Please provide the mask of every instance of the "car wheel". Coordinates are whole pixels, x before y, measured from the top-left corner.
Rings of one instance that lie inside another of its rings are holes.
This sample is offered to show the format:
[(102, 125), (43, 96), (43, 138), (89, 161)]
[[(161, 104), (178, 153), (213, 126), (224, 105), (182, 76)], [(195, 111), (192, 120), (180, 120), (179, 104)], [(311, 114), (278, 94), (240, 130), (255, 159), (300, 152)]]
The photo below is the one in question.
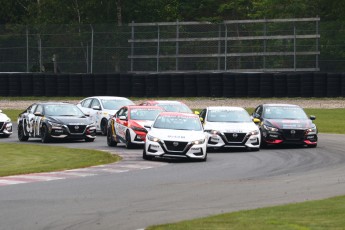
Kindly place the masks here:
[(29, 138), (29, 136), (26, 136), (24, 131), (23, 124), (19, 124), (18, 127), (18, 137), (19, 141), (27, 141)]
[(95, 138), (90, 138), (86, 137), (85, 140), (85, 142), (94, 142)]
[(117, 146), (117, 142), (116, 141), (115, 142), (113, 138), (111, 129), (108, 129), (107, 134), (107, 145), (111, 147)]
[(107, 134), (107, 125), (108, 121), (106, 119), (102, 119), (100, 127), (101, 131), (101, 134), (104, 136), (108, 135)]
[(126, 138), (125, 142), (127, 150), (128, 149), (133, 148), (133, 143), (131, 141), (131, 137), (129, 131), (127, 130), (126, 134)]
[(146, 153), (146, 149), (144, 145), (143, 154), (143, 159), (147, 160), (151, 160), (154, 158), (152, 156), (148, 156)]
[(50, 142), (51, 137), (50, 137), (47, 126), (45, 125), (43, 125), (41, 129), (41, 139), (42, 143), (46, 143)]

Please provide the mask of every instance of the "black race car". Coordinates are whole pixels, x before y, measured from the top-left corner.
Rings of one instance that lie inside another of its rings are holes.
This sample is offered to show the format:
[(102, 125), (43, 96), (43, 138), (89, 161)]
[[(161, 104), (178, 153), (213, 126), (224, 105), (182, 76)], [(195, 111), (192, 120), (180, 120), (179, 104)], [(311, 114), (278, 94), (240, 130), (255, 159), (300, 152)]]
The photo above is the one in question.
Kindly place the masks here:
[(43, 103), (34, 103), (18, 116), (18, 139), (21, 141), (26, 141), (30, 138), (41, 138), (43, 143), (47, 143), (54, 138), (59, 139), (67, 138), (68, 139), (83, 139), (87, 142), (91, 142), (94, 141), (96, 134), (96, 127), (89, 117), (88, 117), (75, 105), (69, 103), (55, 102), (47, 102)]
[(316, 119), (315, 116), (311, 116), (308, 118), (306, 114), (302, 108), (296, 105), (284, 104), (262, 104), (257, 107), (252, 115), (255, 121), (259, 126), (261, 134), (261, 146), (273, 145), (282, 144), (288, 144), (305, 145), (309, 147), (316, 147), (318, 139), (318, 131), (316, 125), (312, 121)]

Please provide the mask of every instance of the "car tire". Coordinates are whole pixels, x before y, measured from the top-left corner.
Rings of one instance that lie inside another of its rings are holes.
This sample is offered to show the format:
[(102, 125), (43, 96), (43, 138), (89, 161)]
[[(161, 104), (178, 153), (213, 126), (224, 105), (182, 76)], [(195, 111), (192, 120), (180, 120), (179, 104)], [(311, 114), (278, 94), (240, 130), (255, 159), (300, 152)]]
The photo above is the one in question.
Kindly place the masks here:
[(43, 125), (41, 129), (41, 142), (44, 143), (49, 143), (51, 139), (50, 135), (49, 134), (48, 129), (46, 125)]
[(27, 141), (29, 138), (29, 136), (25, 135), (23, 124), (19, 124), (18, 127), (18, 137), (19, 141)]
[(126, 133), (125, 144), (127, 149), (129, 149), (133, 148), (133, 143), (131, 141), (131, 137), (129, 132), (127, 129)]
[(101, 133), (103, 136), (107, 136), (107, 127), (108, 121), (106, 119), (102, 119), (100, 126), (101, 132)]
[(151, 160), (154, 158), (152, 156), (148, 156), (146, 153), (146, 149), (144, 145), (143, 154), (143, 159), (146, 160)]
[(113, 139), (111, 130), (109, 129), (108, 128), (107, 135), (107, 144), (108, 146), (113, 147), (117, 146), (117, 142)]

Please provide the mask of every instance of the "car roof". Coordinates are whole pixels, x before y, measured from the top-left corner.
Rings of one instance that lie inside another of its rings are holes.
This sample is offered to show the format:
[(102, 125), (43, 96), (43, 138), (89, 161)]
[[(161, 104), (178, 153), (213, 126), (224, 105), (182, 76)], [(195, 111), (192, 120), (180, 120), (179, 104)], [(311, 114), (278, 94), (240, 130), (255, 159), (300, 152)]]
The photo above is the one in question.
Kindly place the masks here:
[(245, 110), (245, 109), (241, 107), (229, 106), (210, 106), (206, 108), (209, 110), (234, 110), (241, 111)]
[(145, 110), (152, 109), (156, 109), (160, 110), (165, 111), (162, 107), (156, 106), (148, 106), (132, 105), (128, 105), (123, 107), (127, 107), (131, 109), (138, 109)]
[(74, 104), (67, 102), (56, 102), (53, 101), (49, 102), (38, 102), (33, 104), (42, 105), (74, 105)]
[(146, 102), (153, 103), (157, 103), (172, 104), (184, 104), (183, 102), (172, 100), (151, 100)]
[(195, 114), (188, 113), (174, 112), (163, 112), (159, 114), (161, 115), (159, 116), (173, 116), (188, 117), (195, 118), (199, 118), (199, 116)]
[(300, 106), (292, 104), (277, 103), (273, 103), (271, 104), (263, 104), (264, 107), (278, 106), (291, 107), (300, 107)]
[(93, 98), (102, 99), (106, 99), (111, 100), (109, 99), (116, 100), (131, 100), (125, 97), (113, 96), (92, 96), (90, 97), (85, 98), (82, 100)]

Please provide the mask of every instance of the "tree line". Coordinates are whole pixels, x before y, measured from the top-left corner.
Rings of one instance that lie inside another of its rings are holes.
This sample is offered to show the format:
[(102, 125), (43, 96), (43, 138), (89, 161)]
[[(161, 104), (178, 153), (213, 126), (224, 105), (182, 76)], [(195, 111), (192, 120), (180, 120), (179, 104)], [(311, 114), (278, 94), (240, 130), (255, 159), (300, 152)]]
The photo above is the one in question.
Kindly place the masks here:
[(273, 18), (286, 18), (319, 17), (323, 20), (343, 20), (342, 15), (345, 9), (345, 2), (333, 0), (9, 0), (0, 0), (0, 24), (26, 24), (30, 25), (37, 24), (86, 24), (107, 23), (120, 25), (132, 22), (158, 22), (177, 21), (203, 21), (220, 22), (225, 20), (229, 20)]

